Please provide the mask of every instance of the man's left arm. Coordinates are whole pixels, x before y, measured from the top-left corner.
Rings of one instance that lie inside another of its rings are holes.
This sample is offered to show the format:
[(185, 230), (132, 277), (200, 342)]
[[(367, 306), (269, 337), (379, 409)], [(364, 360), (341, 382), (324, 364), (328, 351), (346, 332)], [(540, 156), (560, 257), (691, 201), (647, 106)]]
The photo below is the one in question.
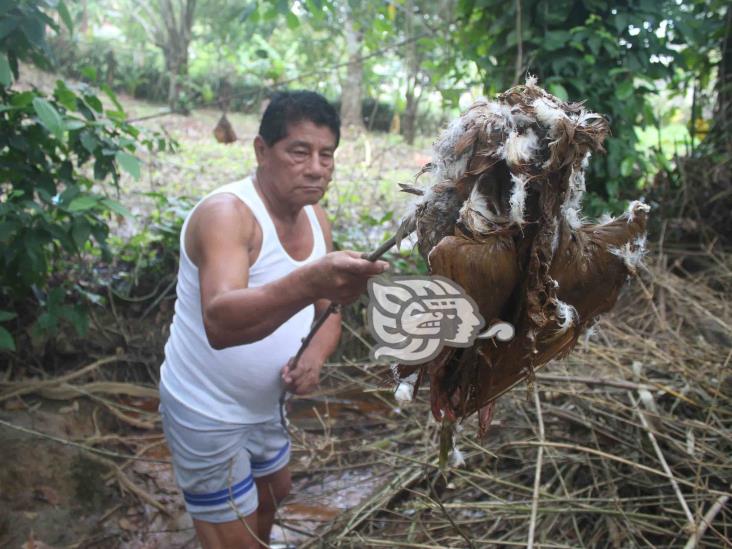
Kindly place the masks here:
[[(311, 392), (319, 385), (320, 372), (324, 363), (337, 347), (341, 334), (341, 312), (331, 314), (312, 339), (294, 369), (290, 361), (283, 371), (283, 378), (289, 389), (294, 394), (306, 394)], [(331, 227), (324, 210), (319, 204), (313, 206), (323, 231), (327, 252), (331, 252), (333, 248)], [(315, 303), (315, 317), (316, 321), (326, 310), (330, 304), (329, 300), (320, 300)]]

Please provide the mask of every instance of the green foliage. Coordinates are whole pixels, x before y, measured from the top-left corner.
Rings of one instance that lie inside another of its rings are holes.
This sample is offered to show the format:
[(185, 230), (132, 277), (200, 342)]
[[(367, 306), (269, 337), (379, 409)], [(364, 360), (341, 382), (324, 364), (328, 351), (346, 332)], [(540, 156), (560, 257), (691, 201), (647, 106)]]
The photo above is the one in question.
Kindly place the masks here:
[[(126, 116), (112, 89), (101, 86), (111, 107), (107, 109), (91, 87), (83, 84), (73, 89), (59, 79), (52, 96), (47, 97), (38, 91), (20, 91), (12, 89), (12, 80), (18, 77), (18, 59), (32, 58), (38, 60), (48, 51), (44, 29), (46, 25), (55, 26), (52, 20), (39, 10), (36, 2), (22, 2), (13, 8), (0, 11), (0, 29), (11, 29), (16, 41), (1, 41), (0, 58), (7, 59), (13, 75), (4, 75), (0, 84), (0, 238), (0, 304), (18, 309), (26, 299), (33, 297), (42, 304), (42, 311), (35, 321), (35, 335), (54, 333), (62, 322), (69, 322), (80, 335), (86, 331), (87, 320), (76, 282), (60, 276), (68, 258), (97, 253), (111, 257), (107, 243), (109, 221), (113, 215), (130, 216), (129, 212), (98, 185), (111, 177), (114, 188), (119, 185), (120, 167), (136, 177), (140, 175), (139, 161), (135, 155), (139, 144), (150, 150), (170, 149), (171, 143), (160, 135), (145, 133), (125, 121)], [(14, 345), (3, 327), (0, 333), (0, 348), (12, 349)], [(64, 21), (69, 20), (68, 13), (60, 13)]]
[(658, 81), (678, 82), (678, 68), (683, 67), (688, 77), (695, 78), (709, 74), (709, 62), (689, 51), (695, 48), (707, 53), (715, 39), (693, 32), (703, 27), (713, 37), (721, 25), (721, 3), (714, 1), (699, 1), (681, 4), (675, 1), (629, 0), (606, 2), (567, 0), (558, 3), (547, 0), (523, 0), (520, 33), (517, 29), (516, 3), (507, 3), (494, 0), (462, 0), (460, 8), (464, 24), (457, 39), (463, 52), (477, 63), (484, 78), (486, 93), (496, 93), (522, 81), (528, 73), (538, 75), (540, 83), (562, 99), (586, 100), (588, 108), (608, 116), (612, 132), (606, 143), (607, 155), (593, 158), (588, 176), (588, 188), (594, 195), (587, 205), (590, 215), (596, 215), (605, 207), (618, 211), (626, 196), (636, 194), (639, 177), (649, 161), (636, 147), (637, 138), (634, 127), (657, 123), (652, 104), (657, 101), (656, 90)]
[[(10, 332), (4, 327), (0, 326), (0, 350), (8, 350), (15, 351), (15, 343), (13, 338)], [(15, 313), (8, 311), (0, 310), (0, 323), (8, 321), (13, 319), (17, 316)]]
[[(19, 73), (18, 60), (29, 60), (41, 67), (48, 67), (53, 54), (45, 39), (46, 26), (57, 28), (55, 23), (41, 8), (57, 7), (63, 20), (70, 30), (72, 29), (71, 20), (63, 0), (56, 1), (46, 0), (5, 0), (0, 3), (0, 51), (5, 54), (4, 61), (0, 64), (0, 68), (6, 61), (16, 79)], [(6, 87), (10, 84), (5, 73), (1, 83)]]
[(154, 207), (144, 221), (143, 225), (129, 238), (112, 237), (111, 246), (115, 251), (112, 269), (116, 276), (112, 283), (115, 293), (129, 299), (135, 291), (147, 291), (146, 285), (150, 283), (157, 285), (159, 281), (167, 279), (175, 272), (180, 251), (180, 236), (183, 223), (186, 215), (194, 205), (194, 200), (188, 197), (171, 197), (161, 192), (149, 192), (143, 194), (154, 202)]

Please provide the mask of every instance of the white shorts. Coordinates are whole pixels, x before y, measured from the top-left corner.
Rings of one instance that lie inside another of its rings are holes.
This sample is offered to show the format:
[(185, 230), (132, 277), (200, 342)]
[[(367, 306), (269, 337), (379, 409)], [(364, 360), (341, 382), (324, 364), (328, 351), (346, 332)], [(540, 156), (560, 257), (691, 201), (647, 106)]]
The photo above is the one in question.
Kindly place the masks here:
[(160, 385), (160, 411), (164, 432), (171, 454), (176, 480), (183, 493), (187, 511), (195, 519), (215, 523), (232, 521), (255, 512), (258, 506), (258, 496), (254, 479), (277, 472), (289, 463), (290, 453), (290, 438), (279, 419), (253, 424), (241, 424), (223, 423), (201, 415), (176, 400)]

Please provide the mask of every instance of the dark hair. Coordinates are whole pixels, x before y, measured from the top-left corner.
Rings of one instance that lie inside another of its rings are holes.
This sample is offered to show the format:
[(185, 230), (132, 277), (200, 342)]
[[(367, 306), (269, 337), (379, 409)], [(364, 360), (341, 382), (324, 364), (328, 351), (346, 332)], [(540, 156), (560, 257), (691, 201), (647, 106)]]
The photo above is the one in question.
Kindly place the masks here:
[(335, 135), (337, 147), (340, 137), (340, 118), (334, 107), (322, 96), (315, 92), (303, 90), (278, 92), (273, 95), (262, 117), (259, 130), (259, 134), (270, 147), (278, 141), (287, 136), (287, 125), (296, 124), (303, 120), (308, 120), (319, 126), (327, 126)]

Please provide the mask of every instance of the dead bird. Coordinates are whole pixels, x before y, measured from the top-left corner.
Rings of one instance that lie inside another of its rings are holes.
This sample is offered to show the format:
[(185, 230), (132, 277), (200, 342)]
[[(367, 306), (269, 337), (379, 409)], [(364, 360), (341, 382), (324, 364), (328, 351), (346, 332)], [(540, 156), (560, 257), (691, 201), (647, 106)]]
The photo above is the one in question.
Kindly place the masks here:
[(481, 434), (487, 430), (494, 400), (522, 380), (531, 380), (536, 369), (567, 354), (599, 315), (612, 309), (628, 276), (633, 274), (644, 253), (648, 205), (634, 201), (623, 216), (605, 223), (587, 223), (581, 216), (581, 202), (585, 187), (585, 170), (592, 154), (600, 151), (609, 126), (603, 117), (587, 110), (583, 103), (567, 103), (543, 90), (532, 77), (523, 85), (513, 87), (493, 100), (480, 99), (449, 125), (434, 145), (434, 158), (422, 171), (432, 177), (432, 185), (424, 191), (411, 185), (403, 190), (422, 195), (402, 222), (397, 238), (416, 232), (418, 249), (428, 263), (431, 274), (445, 276), (460, 284), (475, 301), (488, 326), (498, 321), (510, 322), (516, 330), (512, 341), (477, 340), (471, 348), (446, 347), (434, 360), (422, 365), (401, 365), (396, 369), (399, 381), (418, 374), (415, 391), (423, 377), (429, 376), (433, 416), (448, 426), (478, 411)]

